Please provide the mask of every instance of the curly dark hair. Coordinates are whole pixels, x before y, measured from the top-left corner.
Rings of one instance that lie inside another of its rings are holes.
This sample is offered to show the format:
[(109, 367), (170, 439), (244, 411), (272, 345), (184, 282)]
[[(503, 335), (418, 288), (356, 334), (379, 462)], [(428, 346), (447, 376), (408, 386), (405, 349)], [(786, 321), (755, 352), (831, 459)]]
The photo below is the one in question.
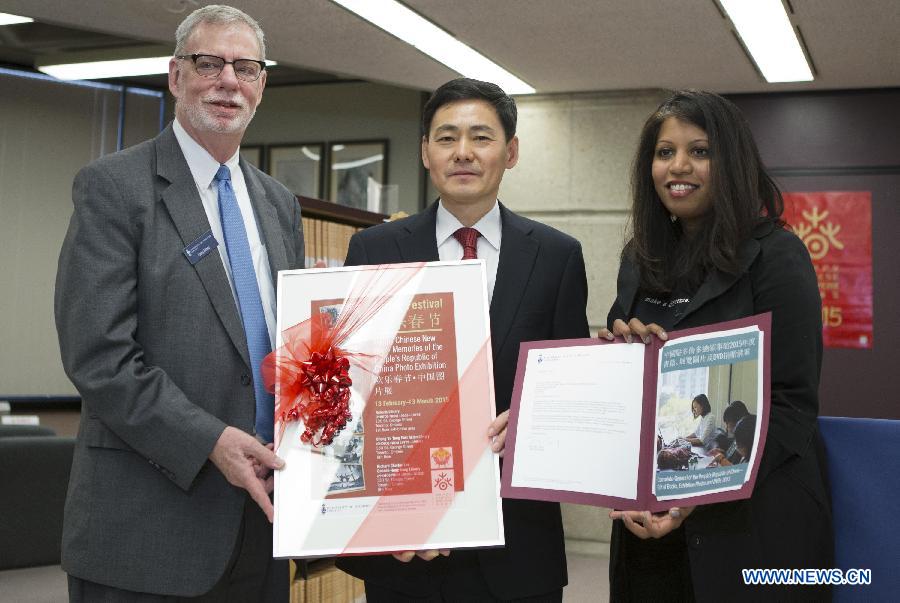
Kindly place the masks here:
[[(763, 219), (780, 223), (784, 203), (779, 189), (764, 167), (747, 121), (733, 103), (714, 93), (692, 90), (673, 92), (644, 123), (632, 169), (633, 204), (630, 218), (631, 240), (625, 248), (639, 269), (642, 288), (651, 293), (670, 294), (677, 285), (695, 290), (708, 272), (716, 269), (729, 274), (737, 273), (737, 250), (741, 242), (750, 237), (754, 227)], [(679, 222), (673, 221), (656, 193), (652, 176), (652, 165), (659, 132), (664, 120), (674, 118), (704, 130), (709, 140), (711, 210), (697, 236), (686, 238)]]

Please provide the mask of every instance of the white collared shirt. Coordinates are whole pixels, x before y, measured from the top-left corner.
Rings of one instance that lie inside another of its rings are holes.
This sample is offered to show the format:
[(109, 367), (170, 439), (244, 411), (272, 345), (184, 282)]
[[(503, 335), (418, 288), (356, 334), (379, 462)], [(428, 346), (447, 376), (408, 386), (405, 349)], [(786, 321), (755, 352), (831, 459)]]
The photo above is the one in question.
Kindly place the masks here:
[[(495, 202), (494, 206), (472, 227), (479, 231), (481, 235), (477, 241), (477, 257), (486, 261), (487, 285), (489, 304), (492, 299), (497, 271), (502, 234), (502, 227), (499, 203)], [(436, 239), (440, 261), (460, 260), (464, 252), (463, 247), (452, 234), (463, 226), (456, 217), (447, 210), (440, 201), (437, 209), (436, 228)]]
[[(188, 133), (176, 118), (173, 123), (173, 130), (195, 182), (214, 237), (218, 243), (218, 248), (240, 316), (239, 304), (235, 289), (222, 226), (218, 203), (218, 188), (214, 178), (220, 164), (196, 141)], [(231, 172), (231, 183), (243, 218), (271, 343), (274, 350), (275, 316), (275, 294), (267, 252), (261, 239), (244, 177), (239, 165), (239, 149), (225, 164)]]

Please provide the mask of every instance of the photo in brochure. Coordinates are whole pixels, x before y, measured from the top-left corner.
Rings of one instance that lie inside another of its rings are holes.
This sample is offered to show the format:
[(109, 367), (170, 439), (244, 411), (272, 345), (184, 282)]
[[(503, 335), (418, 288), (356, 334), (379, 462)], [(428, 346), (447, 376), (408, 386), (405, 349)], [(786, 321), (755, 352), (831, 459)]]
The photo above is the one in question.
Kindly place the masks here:
[[(738, 489), (747, 481), (751, 453), (734, 464), (716, 461), (719, 446), (729, 447), (734, 436), (729, 436), (724, 420), (716, 424), (715, 418), (724, 413), (727, 404), (717, 404), (714, 410), (711, 401), (740, 401), (749, 411), (749, 416), (755, 417), (760, 406), (761, 385), (758, 356), (763, 334), (755, 329), (724, 336), (705, 337), (690, 341), (676, 340), (663, 345), (660, 354), (656, 414), (657, 448), (653, 492), (659, 500)], [(695, 418), (685, 424), (688, 407)], [(752, 451), (756, 433), (754, 425), (750, 447)], [(673, 438), (671, 434), (691, 434), (693, 440), (677, 435)]]

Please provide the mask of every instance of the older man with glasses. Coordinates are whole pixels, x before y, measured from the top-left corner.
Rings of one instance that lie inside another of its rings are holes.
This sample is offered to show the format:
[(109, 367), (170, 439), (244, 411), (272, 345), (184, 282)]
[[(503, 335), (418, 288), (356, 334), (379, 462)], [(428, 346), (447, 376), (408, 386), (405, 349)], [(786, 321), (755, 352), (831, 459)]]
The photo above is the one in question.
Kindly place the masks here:
[(272, 347), (275, 324), (274, 282), (278, 271), (304, 266), (300, 211), (296, 199), (285, 187), (239, 158), (239, 143), (261, 100), (266, 81), (264, 36), (258, 24), (244, 12), (217, 4), (194, 11), (178, 28), (168, 85), (176, 101), (175, 120), (157, 138), (95, 161), (77, 174), (73, 189), (74, 214), (60, 255), (55, 308), (63, 365), (84, 400), (66, 507), (62, 555), (72, 601), (287, 601), (288, 593), (287, 563), (271, 560), (272, 470), (283, 466), (272, 450), (273, 400), (263, 387), (259, 364)]

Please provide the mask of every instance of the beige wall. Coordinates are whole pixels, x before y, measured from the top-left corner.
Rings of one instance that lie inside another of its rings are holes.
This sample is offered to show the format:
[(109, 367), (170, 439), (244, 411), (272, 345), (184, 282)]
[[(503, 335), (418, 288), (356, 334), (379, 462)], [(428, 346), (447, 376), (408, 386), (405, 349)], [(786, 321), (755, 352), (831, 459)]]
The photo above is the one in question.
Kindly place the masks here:
[(757, 414), (757, 407), (758, 375), (756, 361), (745, 361), (730, 365), (721, 365), (710, 367), (709, 372), (709, 385), (707, 394), (710, 400), (717, 426), (724, 428), (724, 423), (722, 416), (726, 407), (734, 400), (740, 400), (744, 402), (751, 414)]
[(652, 92), (604, 93), (518, 97), (519, 117), (520, 159), (518, 165), (507, 173), (500, 191), (500, 199), (512, 209), (553, 226), (577, 238), (583, 245), (589, 286), (588, 319), (594, 331), (605, 322), (607, 312), (614, 298), (618, 260), (624, 241), (625, 217), (630, 204), (629, 172), (639, 133), (645, 119), (655, 109), (662, 97), (662, 93)]
[[(77, 171), (93, 159), (116, 150), (120, 96), (118, 91), (0, 74), (0, 284), (0, 396), (33, 395), (74, 395), (75, 391), (62, 370), (53, 316), (53, 295), (58, 255), (72, 211), (71, 194), (72, 181)], [(123, 137), (128, 143), (146, 139), (158, 130), (159, 102), (157, 98), (128, 93), (126, 103), (134, 112), (126, 124)]]
[(723, 426), (722, 415), (730, 400), (728, 399), (732, 381), (732, 374), (731, 365), (718, 365), (709, 367), (708, 387), (706, 393), (712, 408), (713, 415), (716, 419), (716, 426)]
[(743, 401), (751, 414), (757, 414), (758, 384), (758, 373), (756, 361), (746, 361), (734, 364), (731, 376), (731, 398), (728, 402), (739, 400)]

